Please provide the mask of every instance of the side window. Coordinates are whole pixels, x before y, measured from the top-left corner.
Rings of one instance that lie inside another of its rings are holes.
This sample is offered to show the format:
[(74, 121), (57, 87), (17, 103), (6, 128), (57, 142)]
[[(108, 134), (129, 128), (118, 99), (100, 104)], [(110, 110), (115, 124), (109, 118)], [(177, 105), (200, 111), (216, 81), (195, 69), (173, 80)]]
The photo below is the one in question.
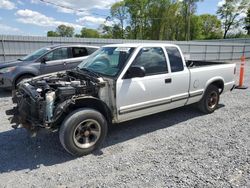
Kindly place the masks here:
[(73, 57), (81, 57), (89, 55), (88, 54), (87, 49), (83, 47), (73, 47), (72, 49), (72, 53)]
[(68, 52), (67, 48), (60, 48), (56, 49), (46, 55), (46, 56), (48, 59), (48, 61), (57, 60), (63, 59), (67, 59), (68, 57)]
[(183, 71), (184, 69), (183, 65), (183, 61), (181, 55), (179, 51), (176, 47), (166, 47), (166, 50), (169, 58), (171, 70), (172, 72), (176, 72)]
[(168, 72), (167, 67), (166, 59), (162, 48), (158, 47), (152, 47), (150, 48), (145, 48), (141, 49), (134, 61), (132, 65), (133, 66), (140, 66), (144, 67), (146, 72), (146, 76), (149, 75), (159, 74)]
[(87, 50), (89, 55), (93, 53), (97, 50), (99, 49), (97, 48), (88, 47)]

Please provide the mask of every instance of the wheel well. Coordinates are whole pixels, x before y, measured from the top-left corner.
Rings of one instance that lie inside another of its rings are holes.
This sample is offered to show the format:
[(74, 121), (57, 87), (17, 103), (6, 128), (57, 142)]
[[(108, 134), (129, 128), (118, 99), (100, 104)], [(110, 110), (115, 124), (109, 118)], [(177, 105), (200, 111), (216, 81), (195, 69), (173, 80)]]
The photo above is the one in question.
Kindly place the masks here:
[(216, 86), (219, 90), (220, 94), (223, 92), (224, 88), (224, 82), (222, 80), (218, 80), (213, 82), (209, 85), (213, 85)]
[(69, 106), (67, 112), (69, 112), (69, 113), (76, 109), (85, 107), (86, 108), (90, 108), (96, 110), (102, 114), (106, 119), (108, 123), (112, 123), (112, 115), (111, 111), (107, 105), (103, 102), (100, 100), (96, 98), (84, 98), (76, 100), (74, 104)]
[(33, 77), (37, 76), (31, 73), (25, 73), (20, 75), (16, 78), (15, 79), (14, 84), (12, 85), (16, 86), (18, 79), (22, 78), (20, 77), (29, 76)]

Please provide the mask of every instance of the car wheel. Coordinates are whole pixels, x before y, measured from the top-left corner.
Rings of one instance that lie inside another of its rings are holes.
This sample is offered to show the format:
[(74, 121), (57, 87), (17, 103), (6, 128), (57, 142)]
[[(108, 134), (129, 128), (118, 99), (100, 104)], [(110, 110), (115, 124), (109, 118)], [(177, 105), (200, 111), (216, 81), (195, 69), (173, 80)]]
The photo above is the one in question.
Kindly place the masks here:
[(14, 88), (15, 89), (17, 89), (17, 85), (21, 82), (27, 79), (29, 79), (35, 76), (29, 75), (24, 75), (20, 77), (15, 81)]
[(207, 114), (212, 113), (215, 111), (218, 106), (220, 96), (218, 87), (217, 87), (214, 85), (210, 85), (205, 92), (204, 96), (198, 104), (198, 108), (203, 112)]
[(108, 129), (107, 122), (105, 118), (101, 113), (97, 111), (92, 109), (83, 108), (74, 111), (67, 116), (62, 124), (60, 128), (59, 135), (60, 141), (62, 145), (66, 151), (75, 156), (87, 155), (101, 146), (107, 134)]

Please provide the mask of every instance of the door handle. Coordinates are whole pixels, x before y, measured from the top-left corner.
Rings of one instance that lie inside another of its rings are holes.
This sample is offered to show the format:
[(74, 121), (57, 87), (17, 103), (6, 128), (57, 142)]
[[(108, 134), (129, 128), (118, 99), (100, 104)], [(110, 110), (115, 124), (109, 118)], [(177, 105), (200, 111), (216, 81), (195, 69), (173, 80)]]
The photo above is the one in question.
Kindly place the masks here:
[(64, 65), (67, 65), (67, 62), (63, 62)]
[(171, 83), (172, 81), (172, 79), (170, 78), (169, 78), (165, 79), (165, 81), (166, 85), (167, 83)]

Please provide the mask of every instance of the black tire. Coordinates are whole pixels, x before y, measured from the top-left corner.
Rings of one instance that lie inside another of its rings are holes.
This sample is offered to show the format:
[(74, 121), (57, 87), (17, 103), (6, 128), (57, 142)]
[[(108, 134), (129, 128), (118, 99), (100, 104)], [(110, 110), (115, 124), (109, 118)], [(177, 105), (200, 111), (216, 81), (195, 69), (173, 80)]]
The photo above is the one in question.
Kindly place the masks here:
[(21, 76), (15, 81), (14, 85), (14, 89), (17, 89), (17, 85), (22, 81), (26, 79), (29, 79), (35, 76), (29, 75), (28, 74), (26, 75)]
[(204, 113), (209, 114), (214, 112), (218, 106), (219, 101), (220, 97), (219, 90), (215, 85), (209, 85), (205, 92), (204, 96), (202, 98), (198, 103), (198, 109)]
[(102, 144), (105, 139), (107, 134), (108, 128), (107, 122), (104, 116), (99, 112), (95, 110), (86, 108), (82, 108), (74, 111), (67, 116), (63, 122), (60, 128), (59, 135), (60, 141), (65, 150), (74, 156), (81, 156), (86, 155), (99, 148)]

